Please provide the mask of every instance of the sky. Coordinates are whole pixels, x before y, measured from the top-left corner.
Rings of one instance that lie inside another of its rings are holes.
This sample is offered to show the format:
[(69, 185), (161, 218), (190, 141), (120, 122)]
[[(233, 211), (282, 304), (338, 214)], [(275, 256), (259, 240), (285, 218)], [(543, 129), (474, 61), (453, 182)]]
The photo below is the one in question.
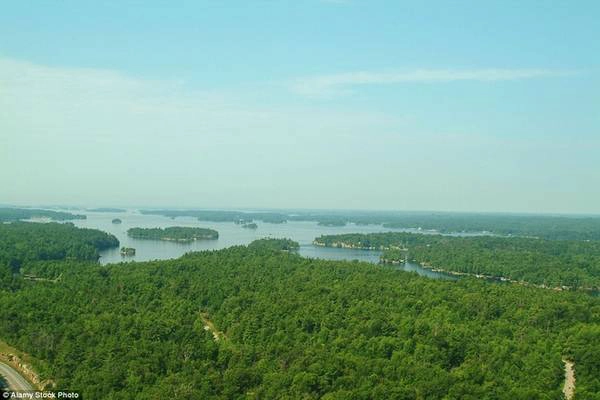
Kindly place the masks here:
[(360, 0), (238, 1), (38, 1), (34, 2), (6, 1), (0, 13), (0, 204), (23, 205), (132, 206), (194, 208), (302, 208), (577, 213), (600, 213), (600, 1), (364, 1)]

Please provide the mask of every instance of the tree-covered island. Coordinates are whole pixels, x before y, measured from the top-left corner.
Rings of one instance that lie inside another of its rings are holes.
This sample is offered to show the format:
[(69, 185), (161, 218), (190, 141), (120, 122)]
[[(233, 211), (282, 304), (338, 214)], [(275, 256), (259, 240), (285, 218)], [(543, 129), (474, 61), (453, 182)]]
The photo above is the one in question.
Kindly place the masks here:
[(127, 232), (128, 236), (137, 239), (160, 240), (168, 241), (187, 242), (199, 240), (209, 240), (218, 239), (219, 233), (215, 230), (206, 228), (188, 227), (147, 228), (137, 228), (130, 228)]

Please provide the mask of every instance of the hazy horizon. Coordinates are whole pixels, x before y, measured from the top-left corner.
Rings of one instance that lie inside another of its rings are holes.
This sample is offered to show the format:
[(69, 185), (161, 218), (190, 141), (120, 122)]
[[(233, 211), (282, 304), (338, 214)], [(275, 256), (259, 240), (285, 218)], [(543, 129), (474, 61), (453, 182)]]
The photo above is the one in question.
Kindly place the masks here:
[(145, 208), (201, 208), (322, 209), (565, 214), (600, 214), (600, 45), (596, 3), (507, 6), (504, 2), (480, 4), (412, 3), (313, 0), (292, 4), (265, 2), (226, 4), (185, 2), (176, 8), (157, 2), (143, 7), (134, 3), (85, 4), (70, 2), (5, 5), (0, 23), (0, 53), (0, 203), (19, 205), (61, 204), (106, 205), (144, 204)]
[(78, 210), (83, 211), (89, 211), (94, 209), (107, 208), (123, 209), (128, 211), (133, 210), (171, 210), (192, 211), (196, 210), (219, 211), (232, 211), (251, 212), (255, 211), (262, 212), (310, 212), (339, 214), (368, 213), (429, 214), (469, 214), (496, 215), (549, 216), (584, 217), (600, 217), (600, 213), (555, 212), (534, 212), (512, 211), (496, 211), (492, 210), (474, 211), (465, 211), (434, 209), (394, 209), (364, 208), (360, 209), (339, 207), (335, 208), (267, 207), (235, 206), (228, 207), (212, 206), (193, 206), (183, 207), (168, 205), (149, 206), (137, 204), (41, 204), (34, 203), (28, 204), (0, 203), (0, 207), (16, 208), (70, 210), (76, 213)]

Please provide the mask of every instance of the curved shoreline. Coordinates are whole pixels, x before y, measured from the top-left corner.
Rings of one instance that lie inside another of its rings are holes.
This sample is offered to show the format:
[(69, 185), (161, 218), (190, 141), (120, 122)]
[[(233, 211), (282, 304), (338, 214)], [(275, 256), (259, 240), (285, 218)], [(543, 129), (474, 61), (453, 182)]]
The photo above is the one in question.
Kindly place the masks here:
[[(416, 263), (423, 268), (435, 272), (442, 273), (453, 276), (471, 277), (479, 279), (483, 279), (493, 281), (503, 282), (544, 289), (559, 291), (578, 291), (592, 293), (598, 293), (600, 289), (589, 287), (575, 288), (563, 285), (554, 287), (545, 285), (521, 280), (517, 280), (503, 276), (498, 276), (472, 273), (450, 270), (430, 265), (430, 264), (413, 259), (412, 262)], [(397, 246), (363, 247), (343, 242), (335, 242), (328, 244), (314, 240), (313, 245), (321, 247), (341, 248), (363, 250), (402, 250), (407, 251), (408, 249)], [(398, 265), (406, 263), (409, 260), (400, 260), (380, 258), (381, 263), (385, 264)]]

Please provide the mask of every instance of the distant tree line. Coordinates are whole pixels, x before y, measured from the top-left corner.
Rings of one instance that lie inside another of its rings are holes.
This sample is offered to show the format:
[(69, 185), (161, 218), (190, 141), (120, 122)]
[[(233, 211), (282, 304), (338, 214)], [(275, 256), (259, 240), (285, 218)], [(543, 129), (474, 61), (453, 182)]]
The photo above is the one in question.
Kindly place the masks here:
[(80, 219), (86, 219), (86, 215), (75, 214), (64, 212), (38, 209), (18, 208), (0, 208), (0, 222), (8, 222), (28, 219), (37, 218), (48, 218), (57, 221), (62, 221)]
[(294, 210), (283, 212), (256, 212), (197, 210), (141, 210), (145, 214), (156, 214), (170, 217), (189, 216), (205, 221), (224, 222), (233, 222), (241, 220), (248, 222), (254, 220), (272, 223), (282, 223), (288, 221), (313, 221), (325, 226), (343, 226), (349, 223), (360, 225), (379, 224), (389, 228), (402, 229), (429, 230), (445, 233), (483, 233), (507, 236), (532, 237), (556, 240), (600, 240), (600, 216), (518, 215), (514, 214), (469, 213), (417, 212), (365, 211), (316, 211)]

